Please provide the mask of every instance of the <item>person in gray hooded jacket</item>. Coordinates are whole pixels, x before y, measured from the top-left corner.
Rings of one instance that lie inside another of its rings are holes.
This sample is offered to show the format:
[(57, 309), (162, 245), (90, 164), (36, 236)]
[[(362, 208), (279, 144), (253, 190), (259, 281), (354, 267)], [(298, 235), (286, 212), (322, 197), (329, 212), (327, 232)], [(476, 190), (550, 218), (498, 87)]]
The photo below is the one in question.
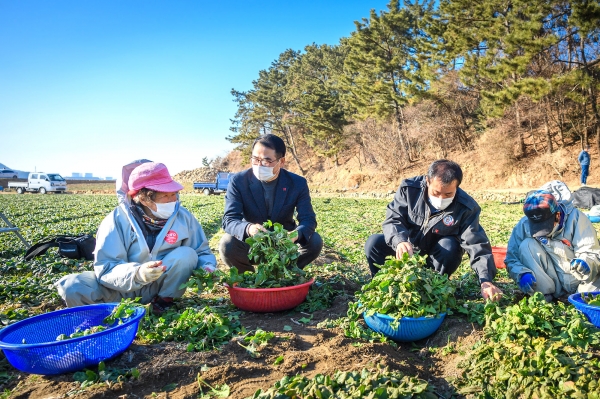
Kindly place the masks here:
[(144, 161), (124, 166), (122, 187), (118, 191), (119, 205), (102, 222), (98, 230), (93, 271), (65, 276), (56, 283), (59, 293), (69, 307), (95, 303), (114, 302), (124, 298), (142, 297), (142, 303), (152, 303), (154, 312), (159, 313), (171, 305), (173, 298), (181, 297), (186, 290), (178, 288), (189, 279), (195, 269), (202, 268), (210, 273), (216, 269), (216, 259), (210, 249), (201, 225), (188, 210), (180, 206), (177, 193), (184, 187), (172, 180), (167, 169), (163, 164)]
[(600, 290), (600, 247), (595, 229), (586, 215), (573, 206), (571, 191), (562, 181), (551, 181), (528, 195), (524, 203), (524, 216), (514, 228), (510, 237), (505, 262), (510, 276), (519, 286), (524, 293), (542, 292), (548, 301), (567, 294)]
[(378, 271), (377, 265), (383, 265), (387, 256), (394, 256), (399, 260), (407, 251), (411, 256), (416, 249), (423, 255), (427, 255), (427, 265), (442, 274), (450, 275), (459, 267), (464, 251), (468, 253), (472, 267), (478, 275), (482, 296), (494, 300), (501, 299), (502, 291), (492, 283), (496, 273), (489, 240), (483, 228), (479, 223), (480, 208), (473, 198), (459, 188), (462, 178), (462, 171), (459, 165), (452, 161), (442, 159), (431, 163), (426, 176), (420, 176), (403, 180), (393, 200), (387, 207), (386, 219), (383, 223), (383, 233), (370, 236), (365, 245), (365, 250), (372, 276)]

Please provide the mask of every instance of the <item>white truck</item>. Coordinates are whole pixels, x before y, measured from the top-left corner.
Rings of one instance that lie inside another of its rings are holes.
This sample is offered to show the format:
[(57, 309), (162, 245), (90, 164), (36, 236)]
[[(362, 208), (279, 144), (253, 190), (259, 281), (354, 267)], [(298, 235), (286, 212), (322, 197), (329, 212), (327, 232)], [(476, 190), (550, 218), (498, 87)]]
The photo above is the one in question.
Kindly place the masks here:
[(57, 193), (65, 192), (67, 188), (66, 180), (60, 175), (55, 173), (33, 172), (29, 174), (27, 183), (15, 182), (8, 182), (8, 188), (15, 189), (18, 194), (22, 194), (26, 192), (38, 192), (41, 194), (45, 194), (48, 192), (53, 192)]

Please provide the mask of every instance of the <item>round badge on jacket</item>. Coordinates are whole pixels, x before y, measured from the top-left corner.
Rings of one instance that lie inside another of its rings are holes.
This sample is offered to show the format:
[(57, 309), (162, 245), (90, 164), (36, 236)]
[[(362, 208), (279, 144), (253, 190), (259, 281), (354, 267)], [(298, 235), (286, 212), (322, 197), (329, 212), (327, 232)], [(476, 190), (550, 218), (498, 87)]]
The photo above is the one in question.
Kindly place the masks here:
[(175, 244), (173, 243), (177, 242), (178, 236), (177, 232), (176, 232), (173, 230), (169, 230), (165, 237), (165, 241), (170, 244)]
[(450, 215), (443, 217), (443, 223), (447, 226), (452, 226), (454, 224), (454, 220), (452, 216)]

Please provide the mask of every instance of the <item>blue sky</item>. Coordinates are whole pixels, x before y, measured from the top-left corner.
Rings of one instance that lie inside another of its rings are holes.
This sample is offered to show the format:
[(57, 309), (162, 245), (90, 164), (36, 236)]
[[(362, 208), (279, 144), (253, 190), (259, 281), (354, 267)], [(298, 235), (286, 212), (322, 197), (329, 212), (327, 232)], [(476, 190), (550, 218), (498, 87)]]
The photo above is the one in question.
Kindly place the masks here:
[(133, 159), (146, 158), (165, 163), (172, 173), (201, 166), (201, 158), (222, 155), (234, 147), (226, 139), (236, 108), (229, 91), (250, 89), (252, 80), (287, 48), (302, 49), (309, 44), (336, 44), (355, 29), (353, 21), (369, 16), (370, 9), (386, 9), (386, 1), (199, 1), (56, 1), (0, 0), (0, 162), (19, 170), (41, 170), (69, 175), (73, 172), (91, 172), (100, 177), (119, 175), (121, 165)]

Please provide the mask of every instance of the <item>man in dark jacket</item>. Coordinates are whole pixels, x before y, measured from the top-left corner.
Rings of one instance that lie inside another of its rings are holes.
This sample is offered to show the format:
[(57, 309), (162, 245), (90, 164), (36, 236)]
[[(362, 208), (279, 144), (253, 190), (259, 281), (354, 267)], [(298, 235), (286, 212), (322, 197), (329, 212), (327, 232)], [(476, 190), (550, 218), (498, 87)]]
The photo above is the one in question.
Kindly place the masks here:
[[(240, 273), (254, 270), (248, 255), (250, 247), (244, 240), (260, 231), (264, 231), (263, 223), (268, 220), (282, 224), (287, 231), (297, 230), (298, 236), (294, 240), (299, 246), (300, 255), (297, 262), (298, 267), (303, 268), (319, 256), (323, 245), (322, 238), (315, 231), (317, 224), (311, 201), (306, 179), (284, 169), (286, 149), (283, 139), (268, 133), (256, 139), (253, 145), (251, 160), (252, 167), (232, 176), (227, 190), (224, 216), (222, 226), (225, 231), (219, 246), (221, 258), (227, 266), (237, 268)], [(293, 219), (295, 210), (298, 223)]]
[(473, 198), (459, 188), (462, 178), (462, 170), (457, 163), (447, 160), (437, 160), (430, 165), (427, 175), (403, 180), (393, 200), (387, 207), (386, 219), (383, 223), (383, 233), (370, 236), (365, 245), (365, 250), (372, 276), (379, 270), (375, 265), (383, 265), (387, 256), (394, 256), (399, 260), (406, 251), (411, 256), (416, 249), (427, 256), (427, 265), (442, 274), (451, 275), (460, 265), (464, 250), (469, 254), (472, 267), (478, 275), (483, 298), (496, 300), (502, 296), (502, 291), (492, 283), (496, 273), (489, 240), (479, 221), (480, 208)]

